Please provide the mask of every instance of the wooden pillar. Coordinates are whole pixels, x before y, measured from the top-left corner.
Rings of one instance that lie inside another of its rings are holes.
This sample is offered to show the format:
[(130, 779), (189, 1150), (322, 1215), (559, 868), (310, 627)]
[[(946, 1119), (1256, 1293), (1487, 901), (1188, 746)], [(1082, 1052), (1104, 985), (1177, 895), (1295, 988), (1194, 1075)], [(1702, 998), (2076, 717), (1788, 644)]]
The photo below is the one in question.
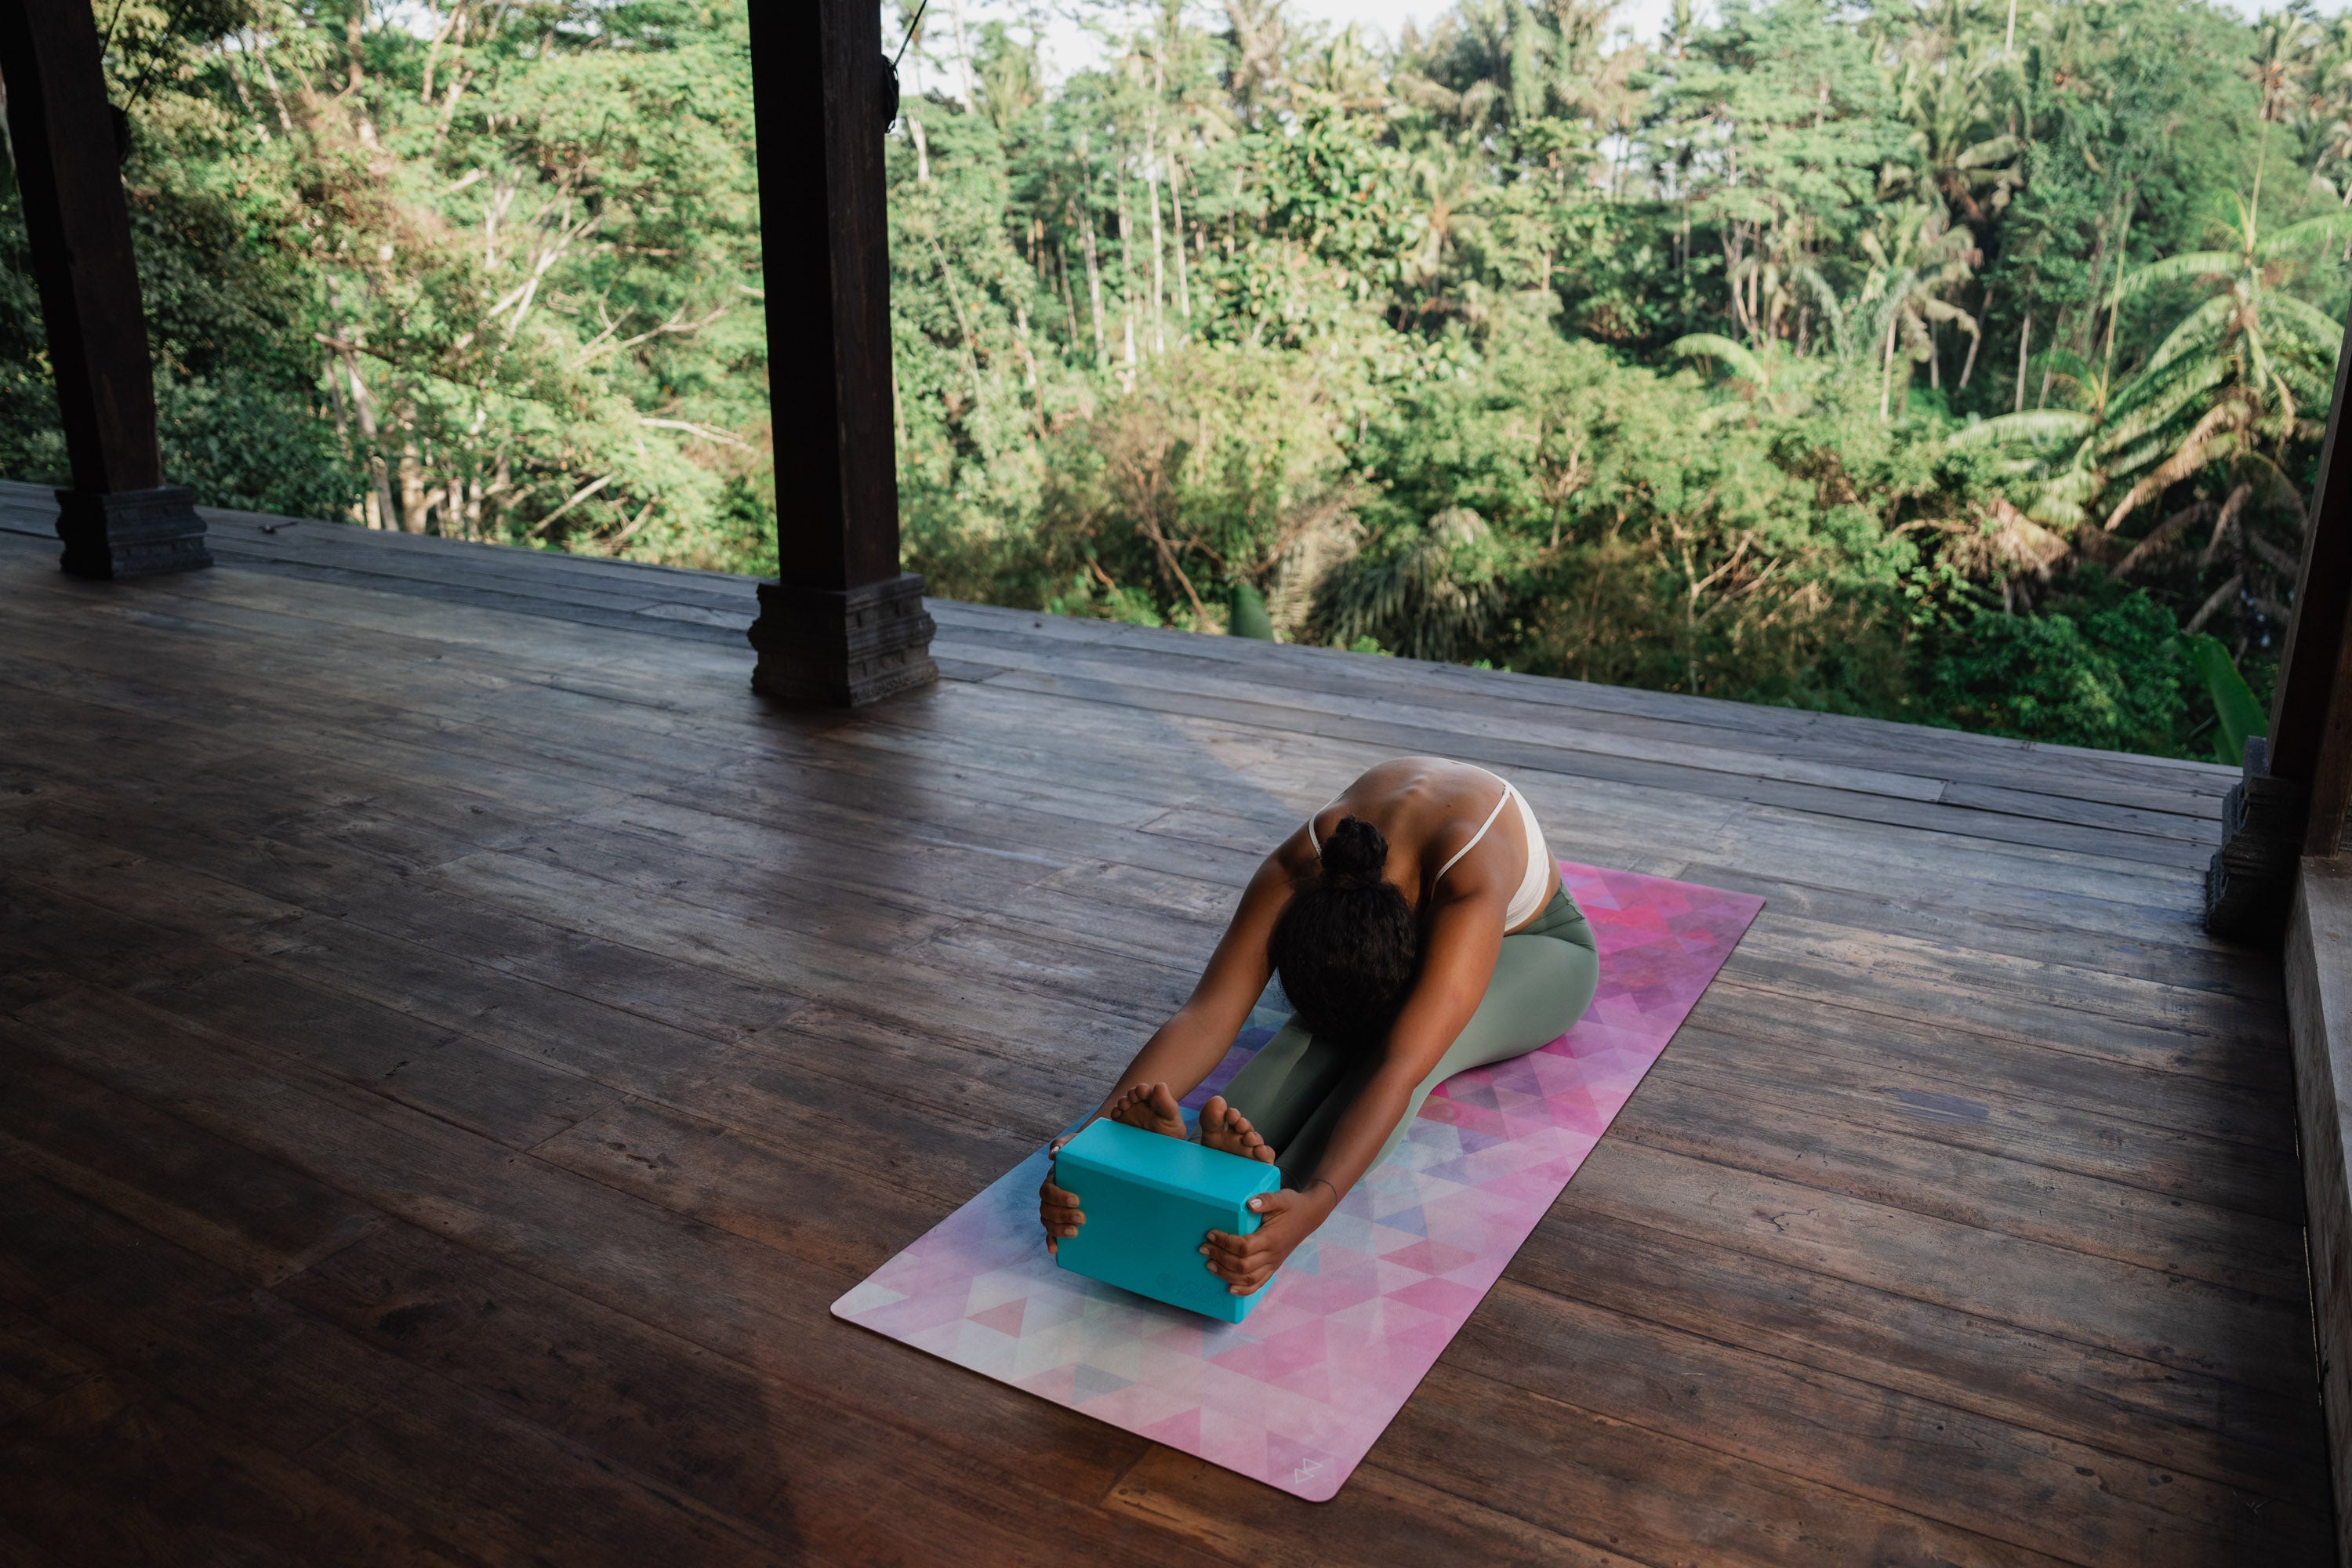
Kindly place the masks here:
[(920, 576), (900, 572), (893, 422), (884, 137), (897, 105), (874, 0), (793, 0), (792, 4), (753, 4), (750, 20), (759, 161), (780, 561), (779, 582), (760, 585), (761, 614), (748, 635), (758, 652), (754, 689), (782, 698), (853, 707), (936, 679), (928, 648), (934, 625), (922, 605)]
[(2340, 362), (2319, 479), (2305, 539), (2298, 584), (2270, 721), (2267, 764), (2272, 775), (2301, 785), (2305, 797), (2302, 854), (2331, 856), (2341, 849), (2348, 805), (2352, 806), (2352, 440), (2339, 436), (2347, 377), (2352, 377), (2352, 353)]
[(2316, 485), (2306, 523), (2300, 572), (2266, 737), (2248, 741), (2242, 779), (2224, 800), (2223, 844), (2208, 868), (2205, 924), (2218, 934), (2275, 941), (2286, 923), (2301, 856), (2336, 856), (2342, 848), (2347, 805), (2352, 804), (2352, 438), (2345, 426), (2347, 383), (2352, 383), (2352, 352), (2340, 358)]
[(110, 578), (183, 570), (212, 563), (190, 489), (163, 484), (149, 347), (117, 154), (115, 114), (108, 100), (91, 5), (85, 0), (0, 0), (0, 68), (25, 217), (68, 453), (72, 488), (58, 490), (63, 566), (80, 576)]

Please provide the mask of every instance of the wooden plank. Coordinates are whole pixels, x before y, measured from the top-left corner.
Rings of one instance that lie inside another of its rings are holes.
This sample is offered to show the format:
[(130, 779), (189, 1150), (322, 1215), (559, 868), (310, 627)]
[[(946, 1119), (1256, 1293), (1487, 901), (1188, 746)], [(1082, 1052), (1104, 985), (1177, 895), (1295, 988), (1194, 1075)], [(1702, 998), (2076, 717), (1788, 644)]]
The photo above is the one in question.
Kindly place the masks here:
[[(1243, 1568), (1324, 1568), (1334, 1563), (1468, 1563), (1504, 1568), (1643, 1568), (1636, 1560), (1391, 1471), (1375, 1461), (1359, 1467), (1338, 1500), (1314, 1506), (1175, 1450), (1154, 1445), (1126, 1471), (1107, 1499), (1107, 1505), (1187, 1540)], [(1607, 1526), (1587, 1522), (1579, 1528), (1603, 1534)]]
[[(1190, 693), (1269, 704), (1370, 716), (1481, 738), (1533, 739), (1568, 749), (1749, 776), (1971, 806), (1975, 808), (2210, 844), (2219, 817), (2217, 795), (2163, 788), (2099, 788), (2086, 800), (2062, 769), (2051, 776), (2019, 768), (2003, 769), (1990, 778), (1947, 779), (1948, 749), (1888, 746), (1867, 757), (1826, 756), (1801, 745), (1726, 746), (1720, 734), (1687, 738), (1664, 733), (1661, 723), (1595, 725), (1583, 710), (1570, 724), (1531, 717), (1530, 704), (1465, 690), (1391, 689), (1361, 680), (1293, 684), (1262, 658), (1226, 676), (1198, 675), (1179, 684)], [(984, 658), (1018, 659), (1015, 668), (1056, 678), (1090, 676), (1118, 684), (1169, 685), (1168, 659), (1156, 657), (1073, 658), (1067, 647), (1047, 644), (1016, 651), (991, 644)], [(2122, 793), (2120, 802), (2097, 797)]]
[(2235, 779), (2235, 771), (2207, 763), (2059, 746), (1853, 717), (1403, 659), (1370, 659), (1332, 650), (1300, 647), (1271, 652), (1264, 645), (981, 605), (932, 601), (944, 642), (962, 638), (977, 658), (1003, 658), (1004, 650), (1077, 646), (1100, 658), (1129, 652), (1180, 680), (1189, 666), (1247, 668), (1257, 679), (1280, 681), (1303, 691), (1375, 689), (1415, 693), (1440, 702), (1492, 700), (1576, 711), (1584, 724), (1619, 722), (1697, 738), (1712, 731), (1720, 743), (1801, 747), (1807, 754), (1842, 760), (1933, 757), (1937, 775), (2002, 783), (2028, 775), (2062, 780), (2085, 798), (2102, 798), (2100, 784), (2157, 791), (2151, 801), (2174, 799), (2181, 790), (2217, 799)]
[[(2352, 865), (2309, 856), (2300, 864), (2283, 957), (2290, 1001), (2290, 1049), (2295, 1078), (2294, 1099), (2309, 1231), (2313, 1299), (2334, 1489), (2339, 1518), (2352, 1519)], [(2347, 475), (2336, 472), (2337, 506), (2344, 504)], [(2336, 439), (2335, 416), (2331, 415), (2330, 440)]]
[(972, 1419), (971, 1399), (941, 1390), (921, 1414), (870, 1398), (837, 1403), (752, 1363), (722, 1359), (668, 1334), (415, 1231), (403, 1231), (300, 1283), (305, 1306), (395, 1354), (422, 1363), (706, 1504), (742, 1519), (788, 1521), (797, 1539), (826, 1556), (863, 1562), (881, 1553), (922, 1562), (989, 1561), (1127, 1563), (1199, 1562), (1181, 1545), (1099, 1515), (1084, 1502), (1101, 1489), (1107, 1447), (1123, 1461), (1146, 1446), (1062, 1411), (961, 1379), (981, 1399), (1005, 1406), (997, 1458), (1019, 1452), (1017, 1482), (1002, 1465), (979, 1465), (940, 1451), (935, 1430), (940, 1420)]
[[(796, 1269), (786, 1257), (661, 1213), (551, 1166), (516, 1162), (478, 1141), (384, 1102), (352, 1102), (327, 1084), (271, 1077), (193, 1037), (131, 1038), (93, 1003), (43, 1014), (45, 1048), (121, 1079), (124, 1089), (174, 1098), (198, 1119), (232, 1127), (278, 1158), (300, 1157), (343, 1184), (371, 1184), (370, 1196), (521, 1271), (589, 1296), (622, 1299), (577, 1332), (584, 1343), (604, 1345), (626, 1331), (625, 1320), (664, 1326), (743, 1367), (772, 1367), (772, 1349), (821, 1332), (835, 1349), (823, 1359), (793, 1358), (788, 1371), (802, 1396), (888, 1386), (912, 1365), (897, 1348), (826, 1318), (824, 1306), (856, 1277)], [(873, 1518), (864, 1500), (887, 1474), (909, 1478), (908, 1518), (923, 1490), (961, 1498), (954, 1526), (968, 1529), (983, 1496), (1009, 1519), (1037, 1506), (1019, 1500), (1026, 1483), (986, 1464), (1006, 1452), (986, 1426), (954, 1436), (951, 1458), (926, 1458), (948, 1435), (937, 1425), (919, 1427), (922, 1445), (861, 1436), (861, 1421), (844, 1413), (824, 1422), (791, 1420), (770, 1426), (768, 1441), (792, 1441), (776, 1464), (786, 1475), (817, 1468), (832, 1453), (857, 1477), (794, 1495), (794, 1517), (803, 1521), (820, 1495), (833, 1496), (860, 1521)], [(396, 1494), (403, 1509), (423, 1507), (426, 1427), (391, 1426), (380, 1420), (350, 1427), (333, 1462)], [(1070, 1463), (1097, 1467), (1097, 1491), (1109, 1483), (1102, 1442), (1092, 1424), (975, 1378), (961, 1381), (992, 1409), (1048, 1413), (1067, 1433), (1059, 1442)], [(1108, 1522), (1083, 1540), (1065, 1530), (1051, 1562), (1175, 1561), (1162, 1543), (1137, 1555), (1118, 1544), (1129, 1538)], [(908, 1392), (891, 1405), (906, 1421), (971, 1422), (969, 1408), (940, 1396), (935, 1372), (921, 1370), (925, 1396)], [(532, 1292), (525, 1279), (503, 1276), (486, 1298), (500, 1303)], [(394, 1341), (424, 1329), (431, 1315), (413, 1312), (389, 1325)], [(504, 1352), (491, 1357), (485, 1377), (511, 1380), (521, 1371)], [(449, 1438), (460, 1457), (487, 1440), (467, 1426)], [(681, 1279), (724, 1282), (724, 1291), (679, 1290)], [(451, 1314), (468, 1337), (488, 1313)], [(1024, 1473), (1042, 1462), (1038, 1444), (1020, 1451)], [(573, 1378), (571, 1364), (551, 1362), (550, 1376)], [(436, 1363), (446, 1368), (451, 1347), (441, 1345)], [(951, 1482), (979, 1465), (982, 1476)]]
[(26, 1312), (0, 1309), (0, 1430), (103, 1371), (103, 1359)]
[(1748, 932), (1725, 971), (1752, 988), (1835, 1001), (1891, 1016), (1948, 1025), (2066, 1051), (2273, 1092), (2284, 1085), (2284, 1066), (2271, 1045), (2283, 1031), (2278, 1009), (2253, 1001), (2119, 977), (2086, 968), (1983, 953), (1957, 952), (1907, 938), (1863, 936), (1841, 928), (1822, 928), (1768, 911)]
[[(18, 1568), (69, 1568), (65, 1561), (35, 1543), (32, 1539), (17, 1531), (5, 1517), (0, 1517), (0, 1559)], [(5, 527), (5, 516), (0, 516), (0, 527)]]
[(1549, 1220), (1514, 1260), (1507, 1278), (1525, 1287), (1872, 1384), (2260, 1495), (2315, 1500), (2321, 1491), (2316, 1413), (2305, 1389), (2260, 1392), (2225, 1374), (2190, 1373), (2139, 1357), (2053, 1336), (1902, 1293), (1620, 1219), (1587, 1205)]
[(312, 1471), (245, 1441), (118, 1373), (89, 1379), (23, 1420), (0, 1430), (0, 1517), (57, 1557), (78, 1565), (165, 1563), (226, 1563), (308, 1568), (327, 1561), (360, 1568), (408, 1568), (476, 1562), (355, 1500)]
[(1952, 1527), (1771, 1468), (1440, 1363), (1372, 1453), (1376, 1461), (1423, 1483), (1561, 1534), (1600, 1534), (1599, 1546), (1654, 1564), (1695, 1561), (1733, 1568), (1822, 1563), (1944, 1563), (2016, 1568), (2062, 1561), (1978, 1533)]
[(2300, 1216), (2265, 1218), (1980, 1150), (1904, 1135), (1895, 1112), (1868, 1117), (1838, 1114), (1811, 1095), (1761, 1092), (1754, 1085), (1673, 1072), (1649, 1078), (1611, 1131), (1629, 1142), (1914, 1213), (2275, 1300), (2301, 1300), (2307, 1291)]
[[(9, 1299), (104, 1362), (280, 1455), (295, 1458), (351, 1422), (414, 1394), (417, 1374), (396, 1363), (370, 1358), (333, 1335), (321, 1335), (268, 1289), (252, 1287), (234, 1253), (190, 1251), (142, 1225), (0, 1160), (0, 1212), (6, 1215), (18, 1268), (8, 1283)], [(149, 1213), (174, 1197), (153, 1192), (140, 1205)], [(271, 1167), (268, 1158), (245, 1152), (251, 1166)]]
[[(153, 995), (219, 1029), (246, 1031), (295, 1059), (310, 1059), (356, 1085), (520, 1148), (541, 1142), (615, 1100), (614, 1092), (518, 1055), (478, 1048), (463, 1036), (426, 1026), (393, 1008), (296, 982), (265, 965), (239, 964), (228, 952), (218, 952), (210, 973)], [(124, 900), (120, 885), (97, 890), (147, 913), (136, 896)]]
[[(2253, 1556), (2298, 1563), (2324, 1563), (2330, 1546), (2329, 1513), (2280, 1499), (2251, 1510), (2238, 1489), (1878, 1386), (1789, 1363), (1633, 1318), (1548, 1298), (1505, 1283), (1493, 1291), (1448, 1353), (1448, 1364), (1621, 1422), (1739, 1458), (1943, 1522), (1997, 1534), (2011, 1543), (2069, 1562), (2192, 1565)], [(2062, 1491), (2072, 1500), (2063, 1510), (2042, 1506)]]
[[(1829, 817), (1962, 835), (2006, 843), (2093, 851), (2128, 860), (2184, 868), (2200, 866), (2210, 851), (2179, 841), (1978, 812), (1863, 793), (1678, 769), (1657, 763), (1570, 752), (1531, 739), (1483, 739), (1473, 754), (1507, 769), (1538, 767), (1570, 775), (1679, 787), (1738, 800), (1778, 805)], [(1423, 726), (1329, 714), (1316, 710), (1275, 708), (1162, 687), (1126, 686), (1076, 676), (1020, 672), (986, 682), (990, 689), (1024, 690), (1070, 700), (1255, 725), (1272, 730), (1373, 742), (1399, 753), (1446, 753), (1465, 750), (1455, 731), (1441, 721)]]
[(404, 889), (379, 893), (353, 910), (351, 922), (361, 929), (404, 939), (418, 947), (467, 961), (688, 1033), (730, 1041), (787, 1016), (806, 1002), (775, 987), (767, 976), (739, 976), (624, 942), (608, 941), (513, 910), (475, 904), (440, 889)]
[[(1703, 860), (1683, 862), (1681, 879), (1762, 895), (1777, 914), (1797, 916), (1818, 923), (1930, 939), (1940, 944), (2023, 959), (2063, 953), (2069, 962), (2113, 974), (2260, 999), (2277, 997), (2276, 966), (2257, 952), (2216, 944), (2187, 909), (2091, 907), (2045, 895), (1996, 912), (1961, 907), (1958, 899), (1925, 900), (1885, 888), (1833, 886), (1815, 869), (1807, 879), (1761, 874), (1756, 870)], [(2090, 923), (2104, 912), (2121, 931), (2110, 932)]]
[(1937, 798), (1940, 804), (1980, 811), (2169, 838), (2214, 849), (2221, 837), (2218, 813), (2160, 811), (2083, 799), (2049, 790), (1957, 781), (1946, 784)]
[[(1754, 1097), (1813, 1116), (1837, 1119), (1842, 1137), (1921, 1142), (2027, 1162), (2038, 1168), (2120, 1184), (2147, 1194), (2290, 1225), (2301, 1223), (2291, 1148), (2250, 1146), (2207, 1131), (2188, 1131), (2150, 1122), (2095, 1094), (2080, 1106), (2052, 1093), (2044, 1054), (2010, 1050), (2003, 1041), (1947, 1035), (1933, 1056), (1880, 1034), (1884, 1024), (1845, 1016), (1818, 1017), (1770, 1032), (1739, 1026), (1727, 1008), (1709, 1007), (1705, 1021), (1686, 1023), (1644, 1083), (1675, 1083), (1728, 1099)], [(2164, 1109), (2179, 1100), (2202, 1110), (2200, 1088), (2166, 1078), (2158, 1083)]]
[[(651, 600), (627, 606), (583, 603), (570, 591), (550, 595), (514, 592), (507, 584), (442, 583), (405, 573), (392, 574), (340, 565), (247, 557), (242, 565), (309, 584), (347, 586), (466, 606), (506, 616), (563, 621), (654, 638), (684, 640), (733, 647), (741, 633), (695, 621), (664, 617), (646, 613), (659, 602)], [(226, 543), (221, 552), (224, 559), (235, 560), (239, 552)]]
[(281, 1165), (255, 1161), (246, 1151), (37, 1058), (22, 1026), (0, 1019), (0, 1097), (9, 1109), (0, 1131), (0, 1153), (57, 1184), (207, 1256), (248, 1281), (271, 1284), (357, 1241), (381, 1223), (375, 1212)]
[[(1663, 831), (1684, 855), (1748, 868), (1754, 874), (1831, 881), (1839, 886), (1884, 889), (1891, 876), (1930, 881), (1958, 909), (2036, 912), (2057, 901), (2075, 924), (2086, 914), (2097, 930), (2137, 931), (2154, 919), (2193, 926), (2198, 878), (2185, 871), (2095, 855), (2018, 847), (1900, 829), (1873, 830), (1770, 805), (1724, 801), (1662, 790), (1564, 779), (1532, 768), (1506, 770), (1530, 797), (1559, 853), (1579, 858), (1584, 821), (1644, 825), (1662, 804), (1681, 817)], [(1175, 726), (1186, 740), (1246, 777), (1267, 780), (1299, 816), (1328, 798), (1332, 787), (1387, 751), (1301, 736), (1273, 737), (1223, 729), (1211, 721), (1183, 720)], [(2122, 907), (2105, 916), (2081, 900), (2103, 900)], [(957, 693), (956, 707), (984, 700), (984, 688), (971, 696)]]
[(688, 1497), (558, 1435), (526, 1415), (502, 1411), (432, 1373), (420, 1373), (357, 1336), (319, 1323), (267, 1292), (231, 1289), (203, 1262), (163, 1247), (116, 1247), (117, 1266), (49, 1305), (50, 1315), (103, 1347), (161, 1393), (317, 1473), (394, 1518), (427, 1521), (488, 1562), (632, 1561), (648, 1552), (680, 1552), (695, 1563), (771, 1563), (785, 1556), (789, 1540)]
[(2308, 1339), (2296, 1331), (2306, 1312), (2298, 1303), (2256, 1297), (2146, 1268), (1987, 1231), (1622, 1141), (1609, 1141), (1597, 1148), (1544, 1225), (1571, 1224), (1589, 1212), (2042, 1333), (2202, 1375), (2226, 1377), (2270, 1393), (2308, 1390), (2315, 1375)]

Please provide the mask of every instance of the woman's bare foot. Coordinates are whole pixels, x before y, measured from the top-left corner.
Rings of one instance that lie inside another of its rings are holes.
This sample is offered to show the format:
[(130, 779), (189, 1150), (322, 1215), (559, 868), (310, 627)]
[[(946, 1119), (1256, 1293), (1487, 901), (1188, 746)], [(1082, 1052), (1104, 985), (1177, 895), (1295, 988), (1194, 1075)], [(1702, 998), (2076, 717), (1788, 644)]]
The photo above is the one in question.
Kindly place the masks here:
[(1135, 1085), (1104, 1109), (1103, 1116), (1148, 1131), (1184, 1140), (1189, 1135), (1178, 1101), (1165, 1082)]
[(1202, 1146), (1265, 1163), (1272, 1163), (1277, 1155), (1245, 1118), (1231, 1107), (1223, 1096), (1213, 1096), (1204, 1104), (1199, 1122)]

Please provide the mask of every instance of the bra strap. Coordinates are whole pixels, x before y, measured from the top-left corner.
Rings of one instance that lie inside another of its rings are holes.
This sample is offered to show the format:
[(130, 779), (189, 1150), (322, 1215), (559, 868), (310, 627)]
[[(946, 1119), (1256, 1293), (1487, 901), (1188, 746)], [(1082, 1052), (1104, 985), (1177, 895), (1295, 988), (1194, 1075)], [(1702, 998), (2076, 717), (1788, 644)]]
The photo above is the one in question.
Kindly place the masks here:
[(1333, 801), (1328, 801), (1307, 817), (1305, 824), (1311, 846), (1319, 860), (1320, 855), (1320, 846), (1315, 825), (1316, 819), (1322, 810), (1328, 810), (1337, 799), (1336, 795)]
[(1474, 836), (1442, 866), (1433, 882), (1440, 881), (1447, 872), (1478, 844), (1516, 793), (1511, 785), (1506, 782), (1503, 794)]

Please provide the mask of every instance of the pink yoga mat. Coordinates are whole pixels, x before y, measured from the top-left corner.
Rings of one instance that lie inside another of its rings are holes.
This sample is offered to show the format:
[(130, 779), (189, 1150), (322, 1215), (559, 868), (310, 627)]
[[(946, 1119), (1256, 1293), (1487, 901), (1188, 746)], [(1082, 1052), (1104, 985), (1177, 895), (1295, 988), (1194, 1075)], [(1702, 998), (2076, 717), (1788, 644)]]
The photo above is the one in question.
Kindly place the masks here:
[[(1596, 931), (1601, 961), (1595, 1003), (1570, 1034), (1526, 1057), (1455, 1076), (1429, 1098), (1407, 1138), (1289, 1259), (1244, 1322), (1228, 1326), (1060, 1270), (1045, 1249), (1034, 1198), (1047, 1159), (1042, 1148), (834, 1303), (834, 1314), (989, 1376), (1313, 1501), (1338, 1492), (1578, 1169), (1762, 907), (1762, 899), (1678, 881), (1562, 862), (1563, 879)], [(1220, 1068), (1184, 1102), (1196, 1110), (1273, 1034), (1255, 1017)]]

